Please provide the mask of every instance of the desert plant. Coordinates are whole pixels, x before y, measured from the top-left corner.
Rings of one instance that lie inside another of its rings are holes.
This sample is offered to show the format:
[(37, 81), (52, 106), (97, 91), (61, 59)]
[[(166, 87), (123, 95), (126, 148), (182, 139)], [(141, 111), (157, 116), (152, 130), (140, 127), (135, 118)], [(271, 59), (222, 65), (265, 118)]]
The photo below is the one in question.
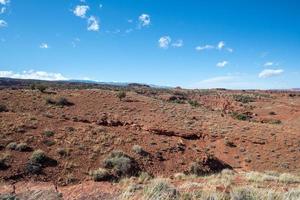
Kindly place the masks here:
[(16, 142), (12, 142), (10, 143), (5, 147), (10, 150), (15, 150), (17, 146), (17, 143)]
[(251, 116), (248, 115), (243, 113), (238, 113), (234, 112), (230, 115), (235, 119), (243, 121), (246, 121), (251, 119)]
[(135, 153), (143, 156), (147, 153), (146, 152), (142, 147), (138, 145), (134, 145), (132, 148), (133, 152), (135, 152)]
[(37, 163), (41, 164), (47, 160), (47, 156), (46, 156), (45, 152), (39, 149), (37, 150), (35, 150), (32, 154), (30, 158), (30, 161), (33, 163)]
[(110, 179), (111, 177), (111, 176), (108, 170), (102, 168), (98, 168), (100, 169), (90, 171), (89, 174), (94, 181), (106, 181)]
[(243, 103), (247, 103), (254, 102), (256, 99), (254, 97), (247, 95), (237, 94), (239, 95), (234, 95), (233, 97), (235, 101)]
[(71, 106), (75, 104), (71, 102), (66, 98), (62, 97), (61, 98), (60, 97), (56, 103), (56, 105), (61, 106)]
[(8, 110), (6, 106), (7, 105), (0, 104), (0, 112), (7, 112)]
[(117, 93), (117, 97), (118, 97), (120, 101), (126, 97), (126, 92), (124, 91), (120, 91)]
[(18, 151), (26, 151), (30, 149), (30, 147), (26, 144), (28, 143), (21, 143), (17, 145), (15, 149)]
[(138, 165), (133, 158), (130, 157), (121, 151), (113, 151), (104, 161), (104, 166), (105, 168), (113, 170), (113, 171), (117, 176), (121, 177), (125, 177), (136, 176), (139, 172), (140, 169), (139, 169)]
[(40, 91), (40, 92), (44, 93), (47, 88), (47, 86), (40, 84), (39, 84), (34, 87)]
[(166, 180), (158, 179), (156, 180), (155, 180), (145, 189), (144, 194), (144, 199), (163, 200), (176, 200), (180, 198), (180, 195), (176, 188), (169, 184)]
[(70, 153), (69, 149), (63, 148), (59, 148), (58, 147), (57, 152), (60, 156), (65, 157), (70, 155)]
[(188, 103), (193, 107), (199, 107), (200, 105), (197, 101), (193, 100), (189, 100)]
[(43, 133), (43, 135), (47, 136), (45, 137), (50, 137), (54, 136), (55, 132), (50, 130), (45, 130)]

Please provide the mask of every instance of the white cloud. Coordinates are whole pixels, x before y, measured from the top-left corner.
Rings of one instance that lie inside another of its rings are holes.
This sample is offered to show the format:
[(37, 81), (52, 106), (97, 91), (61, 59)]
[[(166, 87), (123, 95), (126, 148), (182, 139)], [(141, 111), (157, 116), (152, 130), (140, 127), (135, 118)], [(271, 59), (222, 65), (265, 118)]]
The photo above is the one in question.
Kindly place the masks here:
[(218, 76), (220, 77), (216, 77), (208, 79), (203, 80), (199, 83), (212, 84), (213, 82), (213, 84), (217, 83), (221, 83), (231, 81), (236, 77), (232, 76)]
[(151, 22), (150, 15), (147, 14), (143, 14), (139, 16), (139, 22), (140, 26), (149, 26)]
[(7, 22), (3, 20), (0, 20), (0, 28), (3, 28), (8, 26)]
[(127, 22), (129, 23), (133, 23), (133, 20), (132, 19), (128, 19)]
[(263, 65), (267, 67), (269, 66), (273, 66), (275, 64), (272, 62), (267, 62)]
[(231, 53), (234, 51), (232, 48), (227, 48), (227, 51)]
[(42, 45), (41, 43), (39, 47), (43, 49), (48, 49), (49, 47), (50, 46), (46, 43), (42, 43)]
[(99, 7), (100, 9), (103, 8), (103, 4), (99, 4)]
[(197, 46), (195, 49), (198, 51), (207, 50), (216, 48), (212, 45), (206, 45), (204, 46)]
[(263, 70), (262, 72), (260, 72), (258, 76), (260, 77), (258, 78), (267, 78), (280, 75), (285, 71), (282, 69), (267, 69)]
[(73, 11), (74, 14), (79, 17), (83, 18), (87, 17), (85, 16), (88, 10), (89, 10), (89, 6), (85, 5), (77, 5)]
[(59, 73), (51, 73), (43, 71), (38, 71), (30, 70), (28, 71), (24, 71), (20, 73), (16, 73), (12, 71), (0, 71), (0, 77), (14, 78), (21, 79), (29, 79), (46, 80), (69, 80), (61, 74)]
[(225, 42), (224, 41), (220, 41), (217, 46), (217, 49), (221, 50), (222, 49), (225, 47)]
[(176, 41), (177, 42), (172, 43), (172, 47), (177, 48), (179, 48), (183, 46), (183, 40), (180, 39)]
[(5, 5), (6, 5), (11, 1), (9, 0), (0, 0), (0, 4)]
[(1, 14), (5, 13), (6, 9), (6, 7), (2, 7), (0, 10), (0, 14)]
[(91, 16), (90, 18), (89, 16), (87, 23), (88, 21), (88, 26), (87, 30), (90, 31), (98, 31), (100, 27), (99, 25), (99, 21), (93, 16)]
[(164, 36), (160, 38), (158, 42), (159, 43), (159, 47), (165, 49), (167, 49), (169, 46), (171, 42), (171, 38), (168, 36)]
[(226, 66), (229, 62), (227, 61), (221, 61), (223, 62), (219, 62), (215, 65), (218, 67), (222, 67), (221, 68)]

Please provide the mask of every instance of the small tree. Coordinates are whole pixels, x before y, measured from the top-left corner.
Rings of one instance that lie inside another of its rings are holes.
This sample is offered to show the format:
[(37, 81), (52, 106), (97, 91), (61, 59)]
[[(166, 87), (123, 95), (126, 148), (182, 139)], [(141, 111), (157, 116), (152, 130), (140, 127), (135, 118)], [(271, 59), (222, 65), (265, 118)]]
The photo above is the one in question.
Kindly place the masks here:
[(34, 87), (40, 91), (40, 92), (44, 93), (47, 88), (47, 86), (43, 85), (36, 85), (36, 87)]
[(120, 91), (117, 93), (117, 97), (118, 97), (120, 101), (126, 97), (126, 92), (124, 91)]

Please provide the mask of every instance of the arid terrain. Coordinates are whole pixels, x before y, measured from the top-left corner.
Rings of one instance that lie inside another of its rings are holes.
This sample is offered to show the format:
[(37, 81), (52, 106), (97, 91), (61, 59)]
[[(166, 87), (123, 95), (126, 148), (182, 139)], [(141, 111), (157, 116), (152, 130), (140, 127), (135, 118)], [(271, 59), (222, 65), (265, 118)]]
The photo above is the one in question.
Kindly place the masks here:
[[(223, 169), (230, 169), (231, 178), (235, 184), (244, 186), (247, 175), (252, 171), (258, 174), (272, 171), (283, 174), (290, 173), (292, 177), (300, 174), (300, 93), (295, 91), (237, 91), (220, 89), (204, 90), (189, 90), (178, 88), (154, 88), (144, 85), (133, 84), (128, 86), (78, 87), (60, 87), (50, 84), (43, 88), (26, 84), (14, 86), (2, 85), (0, 92), (0, 156), (0, 175), (1, 181), (0, 194), (14, 193), (19, 190), (24, 192), (25, 188), (49, 188), (61, 190), (65, 199), (99, 199), (115, 199), (121, 189), (131, 184), (123, 182), (125, 178), (145, 176), (171, 178), (173, 186), (183, 185), (188, 177), (220, 173)], [(295, 180), (288, 186), (280, 181), (273, 185), (283, 190), (299, 187), (299, 182)], [(215, 190), (230, 190), (230, 186), (221, 182), (212, 184)], [(205, 179), (192, 177), (191, 179), (203, 188)], [(85, 187), (85, 197), (82, 192), (76, 198), (76, 191)], [(126, 164), (115, 163), (116, 157), (125, 160)], [(166, 197), (146, 197), (143, 199), (169, 199)], [(141, 199), (140, 193), (132, 199)], [(139, 178), (133, 178), (134, 183), (139, 182)], [(62, 197), (48, 197), (47, 199), (58, 199)], [(102, 173), (98, 178), (97, 168)], [(185, 178), (173, 177), (180, 174)], [(97, 195), (93, 196), (96, 190), (100, 191)], [(231, 175), (237, 173), (242, 175)]]

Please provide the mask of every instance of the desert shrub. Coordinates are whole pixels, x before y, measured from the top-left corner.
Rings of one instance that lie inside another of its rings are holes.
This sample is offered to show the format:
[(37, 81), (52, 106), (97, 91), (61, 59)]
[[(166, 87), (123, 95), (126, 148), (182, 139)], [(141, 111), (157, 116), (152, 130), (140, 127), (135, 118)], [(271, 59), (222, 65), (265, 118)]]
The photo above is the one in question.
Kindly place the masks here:
[(104, 166), (105, 168), (113, 170), (114, 173), (119, 177), (127, 177), (134, 176), (138, 175), (138, 174), (140, 170), (135, 160), (127, 155), (121, 151), (113, 151), (104, 161)]
[(47, 88), (47, 86), (40, 84), (39, 84), (34, 87), (40, 91), (40, 92), (44, 93)]
[(17, 143), (16, 142), (12, 142), (10, 143), (5, 147), (10, 150), (15, 150), (17, 146)]
[(273, 111), (271, 111), (270, 110), (269, 115), (275, 115), (277, 114)]
[(235, 119), (243, 121), (246, 121), (251, 119), (251, 116), (247, 115), (248, 114), (234, 112), (230, 115)]
[(47, 98), (46, 101), (47, 104), (55, 105), (56, 103), (56, 101), (55, 100), (51, 98)]
[(190, 166), (189, 173), (194, 175), (201, 176), (208, 174), (208, 171), (206, 170), (205, 169), (201, 163), (197, 162), (192, 162)]
[(19, 200), (19, 198), (14, 194), (0, 194), (0, 200)]
[(71, 102), (67, 99), (63, 97), (61, 97), (61, 99), (60, 97), (56, 103), (56, 105), (61, 106), (71, 106), (75, 104)]
[(147, 154), (147, 153), (142, 147), (138, 145), (134, 145), (132, 148), (133, 152), (134, 152), (139, 155), (144, 156), (148, 155)]
[(58, 147), (57, 152), (60, 156), (65, 157), (70, 155), (70, 153), (69, 149), (63, 148), (59, 148)]
[(189, 100), (188, 103), (193, 107), (199, 107), (200, 105), (197, 101), (193, 100)]
[(158, 180), (155, 180), (145, 189), (144, 194), (144, 199), (163, 200), (176, 200), (180, 198), (180, 195), (176, 188), (172, 186), (164, 180), (156, 179)]
[(126, 97), (126, 92), (124, 91), (120, 91), (117, 93), (117, 97), (118, 97), (120, 101)]
[(90, 171), (89, 174), (94, 181), (106, 181), (111, 179), (111, 176), (108, 170), (107, 169), (99, 168), (100, 169)]
[(15, 149), (18, 151), (27, 151), (31, 148), (26, 144), (28, 143), (21, 143), (17, 145)]
[(52, 146), (57, 142), (50, 140), (46, 140), (48, 139), (44, 140), (43, 139), (43, 143), (47, 146)]
[(71, 106), (75, 104), (71, 102), (66, 98), (62, 97), (61, 97), (57, 100), (51, 98), (47, 98), (46, 101), (46, 103), (52, 105), (64, 107), (62, 106)]
[(45, 137), (50, 137), (54, 136), (55, 132), (50, 130), (45, 130), (43, 133), (43, 135), (47, 136)]
[(0, 158), (0, 170), (3, 170), (8, 168), (8, 163), (7, 165), (8, 157), (6, 156), (1, 155)]
[(295, 176), (287, 173), (282, 173), (284, 174), (280, 174), (279, 178), (279, 182), (290, 184), (293, 183), (300, 183), (300, 177)]
[(138, 178), (139, 183), (144, 183), (152, 179), (153, 177), (146, 172), (141, 172)]
[(40, 150), (35, 150), (32, 154), (30, 158), (30, 161), (33, 163), (37, 163), (41, 164), (47, 160), (47, 156), (46, 156), (45, 152), (39, 149)]
[(0, 104), (0, 112), (7, 112), (8, 110), (6, 106), (7, 105)]
[(235, 95), (233, 96), (234, 100), (238, 102), (245, 103), (255, 102), (256, 98), (253, 97), (248, 95), (244, 95), (238, 94), (240, 95)]

